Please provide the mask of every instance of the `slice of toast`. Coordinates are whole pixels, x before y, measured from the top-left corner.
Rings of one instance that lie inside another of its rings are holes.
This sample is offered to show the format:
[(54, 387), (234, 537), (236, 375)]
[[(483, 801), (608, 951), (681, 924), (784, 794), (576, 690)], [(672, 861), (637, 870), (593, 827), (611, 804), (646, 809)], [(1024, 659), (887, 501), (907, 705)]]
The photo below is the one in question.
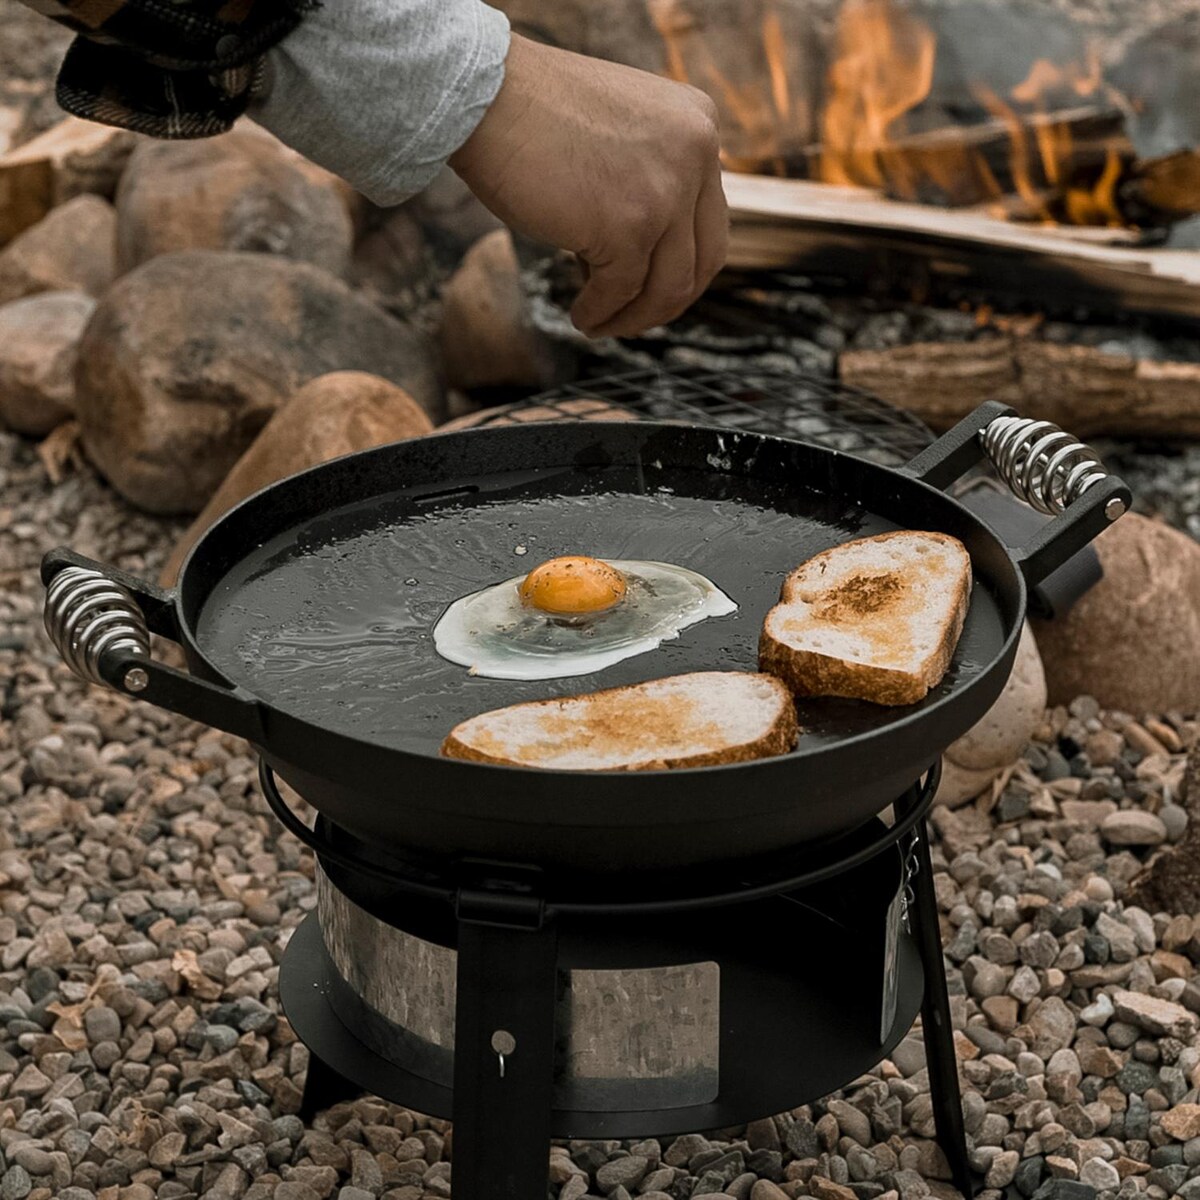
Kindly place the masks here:
[(783, 583), (781, 602), (768, 613), (763, 626), (759, 654), (760, 669), (780, 677), (797, 696), (832, 696), (861, 699), (883, 705), (910, 705), (924, 698), (944, 677), (961, 633), (969, 604), (972, 575), (969, 555), (959, 540), (939, 533), (900, 531), (850, 542), (819, 554), (792, 572)]
[(798, 733), (792, 696), (778, 680), (768, 675), (734, 671), (690, 673), (571, 697), (519, 704), (483, 713), (456, 726), (440, 748), (444, 756), (481, 762), (559, 770), (626, 771), (711, 766), (779, 755), (793, 749)]

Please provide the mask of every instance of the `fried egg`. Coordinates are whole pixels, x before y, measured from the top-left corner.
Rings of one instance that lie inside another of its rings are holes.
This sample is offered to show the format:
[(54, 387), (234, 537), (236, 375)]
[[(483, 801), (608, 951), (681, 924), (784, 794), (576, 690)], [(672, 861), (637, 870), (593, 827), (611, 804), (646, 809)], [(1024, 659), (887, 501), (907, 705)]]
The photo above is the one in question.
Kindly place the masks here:
[(465, 596), (451, 604), (434, 627), (435, 650), (447, 660), (470, 668), (473, 674), (495, 679), (538, 680), (589, 674), (649, 651), (703, 619), (735, 613), (737, 605), (705, 576), (669, 563), (631, 560), (604, 561), (584, 556), (553, 558), (528, 573)]

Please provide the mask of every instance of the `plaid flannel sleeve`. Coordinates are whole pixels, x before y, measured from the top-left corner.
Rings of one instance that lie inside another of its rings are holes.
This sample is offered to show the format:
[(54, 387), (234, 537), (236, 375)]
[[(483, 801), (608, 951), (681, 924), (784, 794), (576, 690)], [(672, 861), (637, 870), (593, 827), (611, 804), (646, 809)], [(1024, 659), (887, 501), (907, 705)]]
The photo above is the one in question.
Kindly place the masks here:
[(162, 138), (179, 139), (211, 136), (227, 131), (248, 105), (262, 55), (291, 32), (318, 0), (23, 0), (28, 6), (78, 32), (59, 71), (57, 101), (68, 112), (101, 123), (119, 126)]

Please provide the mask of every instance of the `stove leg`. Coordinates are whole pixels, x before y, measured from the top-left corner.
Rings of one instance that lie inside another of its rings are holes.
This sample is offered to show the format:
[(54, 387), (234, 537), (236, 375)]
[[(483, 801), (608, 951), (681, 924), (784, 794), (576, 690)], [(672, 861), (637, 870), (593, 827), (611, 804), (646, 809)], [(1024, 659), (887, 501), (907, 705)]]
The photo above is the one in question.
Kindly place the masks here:
[(310, 1051), (309, 1060), (300, 1109), (298, 1115), (307, 1126), (317, 1113), (342, 1101), (354, 1099), (362, 1094), (362, 1089), (345, 1078)]
[(552, 924), (525, 929), (463, 920), (460, 900), (455, 1041), (452, 1200), (543, 1200), (547, 1197), (554, 1061), (554, 1023), (557, 994), (557, 937)]
[(913, 880), (914, 903), (911, 923), (922, 958), (925, 982), (922, 1021), (937, 1138), (950, 1166), (955, 1186), (970, 1200), (974, 1193), (973, 1173), (969, 1165), (958, 1072), (932, 868), (927, 829), (921, 824), (914, 849), (918, 869)]

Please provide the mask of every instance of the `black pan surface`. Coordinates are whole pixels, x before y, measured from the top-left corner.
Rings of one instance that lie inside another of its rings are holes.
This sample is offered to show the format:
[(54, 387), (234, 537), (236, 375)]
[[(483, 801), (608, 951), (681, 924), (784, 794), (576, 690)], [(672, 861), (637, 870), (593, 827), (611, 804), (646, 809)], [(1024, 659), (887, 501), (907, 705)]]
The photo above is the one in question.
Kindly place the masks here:
[[(279, 774), (335, 823), (400, 855), (500, 859), (588, 871), (694, 864), (769, 851), (852, 830), (890, 803), (987, 711), (1005, 685), (1024, 613), (1025, 584), (1009, 551), (977, 517), (935, 488), (903, 474), (811, 445), (751, 434), (671, 424), (582, 422), (498, 428), (413, 440), (331, 462), (263, 490), (211, 527), (183, 566), (175, 600), (175, 622), (193, 673), (236, 689), (207, 691), (191, 711), (250, 737)], [(792, 754), (749, 763), (693, 770), (626, 773), (535, 771), (443, 759), (437, 747), (457, 721), (516, 701), (565, 695), (693, 670), (754, 669), (760, 625), (788, 572), (816, 552), (860, 536), (899, 528), (937, 530), (960, 538), (971, 555), (976, 582), (966, 626), (947, 677), (922, 703), (904, 709), (821, 699), (800, 705), (804, 733)], [(592, 675), (525, 683), (479, 678), (435, 655), (432, 628), (447, 603), (562, 552), (668, 561), (700, 571), (736, 600), (738, 613), (702, 622), (660, 648)]]
[[(480, 480), (482, 491), (415, 504), (404, 488), (300, 522), (255, 549), (229, 571), (202, 610), (198, 626), (199, 645), (224, 675), (279, 708), (336, 731), (389, 748), (433, 756), (453, 725), (480, 712), (517, 702), (574, 694), (690, 671), (755, 668), (759, 631), (787, 573), (814, 554), (851, 539), (896, 530), (898, 523), (851, 498), (754, 477), (734, 481), (719, 469), (681, 471), (649, 463), (637, 468), (616, 464), (582, 474), (573, 471)], [(437, 654), (431, 634), (437, 620), (453, 600), (524, 572), (546, 558), (566, 554), (671, 562), (702, 573), (740, 606), (731, 616), (707, 619), (657, 649), (595, 673), (553, 680), (513, 681), (475, 677)], [(968, 621), (949, 673), (924, 706), (943, 700), (993, 661), (1005, 641), (1006, 627), (985, 582), (976, 581)], [(803, 704), (801, 750), (878, 729), (913, 711), (823, 699)]]

